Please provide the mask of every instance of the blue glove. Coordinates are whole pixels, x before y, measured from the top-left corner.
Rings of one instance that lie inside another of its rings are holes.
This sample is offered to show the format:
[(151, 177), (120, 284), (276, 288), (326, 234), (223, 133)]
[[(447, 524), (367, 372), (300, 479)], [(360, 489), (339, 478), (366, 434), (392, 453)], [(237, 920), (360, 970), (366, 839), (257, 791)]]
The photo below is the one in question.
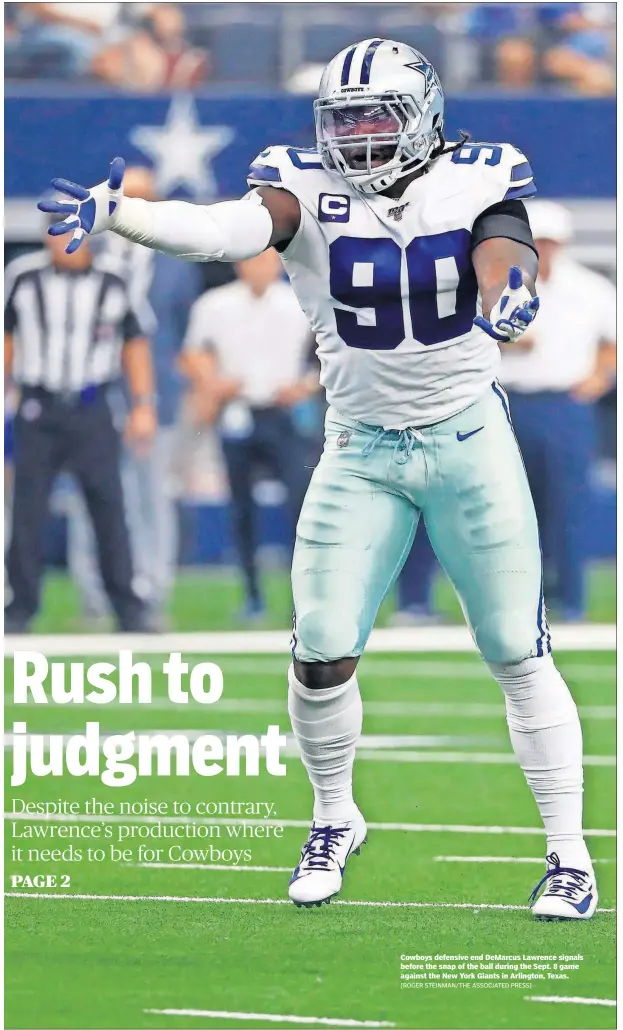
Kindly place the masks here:
[(67, 254), (75, 252), (80, 246), (85, 236), (97, 234), (114, 226), (115, 214), (123, 195), (123, 178), (125, 171), (125, 161), (117, 156), (111, 164), (108, 180), (88, 190), (77, 184), (62, 178), (54, 178), (51, 183), (55, 190), (71, 198), (72, 202), (62, 202), (50, 199), (40, 201), (37, 206), (39, 210), (47, 213), (62, 214), (66, 216), (63, 220), (52, 225), (48, 229), (49, 235), (56, 236), (72, 232), (72, 237), (66, 249)]
[(535, 318), (539, 308), (539, 298), (532, 296), (523, 282), (522, 270), (517, 266), (510, 266), (508, 284), (497, 303), (491, 311), (489, 319), (479, 316), (475, 317), (473, 323), (498, 342), (505, 343), (513, 342), (521, 336)]

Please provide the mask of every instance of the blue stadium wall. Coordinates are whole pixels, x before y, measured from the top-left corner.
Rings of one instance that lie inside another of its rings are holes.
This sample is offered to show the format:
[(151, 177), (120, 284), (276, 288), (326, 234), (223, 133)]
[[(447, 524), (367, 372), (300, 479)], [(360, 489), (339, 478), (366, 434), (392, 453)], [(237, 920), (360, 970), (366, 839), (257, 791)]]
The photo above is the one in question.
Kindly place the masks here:
[[(22, 90), (19, 94), (7, 93), (5, 104), (5, 192), (8, 199), (38, 196), (53, 175), (64, 175), (85, 183), (100, 182), (111, 158), (121, 152), (130, 163), (146, 163), (146, 155), (132, 144), (130, 136), (136, 126), (163, 127), (172, 101), (169, 97), (131, 97), (114, 94), (78, 95), (63, 93), (30, 96)], [(459, 129), (469, 131), (474, 139), (492, 142), (510, 141), (529, 155), (541, 196), (597, 199), (616, 196), (616, 116), (614, 99), (539, 98), (531, 97), (449, 97), (447, 105), (447, 136), (454, 139)], [(230, 129), (231, 142), (217, 153), (212, 164), (216, 187), (215, 196), (232, 197), (245, 189), (245, 173), (252, 158), (269, 144), (313, 145), (312, 101), (307, 97), (209, 94), (194, 97), (200, 127), (220, 126)]]

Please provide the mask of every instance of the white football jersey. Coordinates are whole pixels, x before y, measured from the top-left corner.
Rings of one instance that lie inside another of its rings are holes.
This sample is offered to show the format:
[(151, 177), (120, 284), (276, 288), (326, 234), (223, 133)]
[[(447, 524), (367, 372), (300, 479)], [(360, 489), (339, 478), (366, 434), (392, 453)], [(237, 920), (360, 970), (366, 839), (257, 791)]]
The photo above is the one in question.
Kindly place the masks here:
[(358, 192), (338, 173), (325, 170), (316, 151), (282, 146), (269, 147), (255, 159), (248, 176), (249, 185), (285, 188), (297, 197), (301, 207), (301, 224), (295, 237), (282, 253), (283, 264), (316, 339), (328, 402), (341, 412), (364, 423), (396, 429), (429, 425), (454, 415), (476, 400), (496, 376), (501, 357), (496, 342), (473, 325), (473, 318), (482, 311), (471, 256), (471, 232), (476, 216), (495, 203), (536, 193), (527, 157), (509, 144), (469, 143), (436, 159), (426, 172), (408, 185), (400, 199)]

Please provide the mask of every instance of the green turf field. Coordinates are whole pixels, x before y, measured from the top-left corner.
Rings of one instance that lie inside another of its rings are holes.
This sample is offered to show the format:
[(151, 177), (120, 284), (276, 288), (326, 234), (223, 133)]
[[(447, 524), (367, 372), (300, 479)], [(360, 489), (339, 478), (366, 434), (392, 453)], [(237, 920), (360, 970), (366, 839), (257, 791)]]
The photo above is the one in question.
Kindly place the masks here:
[[(345, 1019), (404, 1028), (614, 1028), (613, 1007), (529, 1001), (530, 996), (567, 996), (606, 1000), (615, 998), (614, 935), (615, 842), (610, 832), (588, 837), (600, 883), (600, 911), (589, 923), (534, 923), (524, 906), (542, 865), (490, 861), (502, 857), (542, 859), (544, 843), (534, 803), (511, 756), (499, 690), (475, 655), (372, 655), (362, 659), (360, 678), (365, 708), (364, 733), (355, 772), (356, 797), (371, 825), (368, 846), (348, 865), (341, 903), (305, 911), (284, 903), (289, 870), (295, 863), (311, 810), (311, 791), (297, 757), (287, 758), (287, 776), (144, 778), (123, 789), (105, 788), (97, 778), (30, 779), (22, 788), (7, 788), (6, 811), (14, 799), (127, 801), (206, 802), (256, 801), (273, 804), (270, 821), (259, 819), (263, 832), (274, 832), (273, 823), (284, 825), (282, 836), (231, 840), (224, 825), (193, 819), (214, 837), (181, 840), (184, 850), (249, 849), (252, 857), (238, 870), (205, 854), (171, 869), (138, 864), (138, 845), (160, 850), (163, 866), (177, 840), (134, 837), (118, 843), (115, 834), (152, 832), (155, 823), (139, 815), (105, 823), (113, 837), (102, 842), (71, 840), (75, 847), (132, 848), (131, 862), (13, 862), (10, 846), (42, 846), (41, 841), (17, 841), (7, 820), (5, 884), (14, 872), (70, 874), (67, 887), (6, 899), (6, 1026), (10, 1028), (147, 1028), (270, 1027), (271, 1020), (149, 1013), (148, 1009), (302, 1016), (296, 1025), (310, 1028)], [(153, 706), (12, 706), (9, 693), (6, 720), (25, 719), (31, 732), (82, 732), (86, 719), (99, 720), (102, 732), (151, 731), (262, 733), (271, 722), (287, 731), (284, 657), (248, 655), (221, 658), (225, 685), (222, 699), (213, 707), (172, 705), (165, 696), (162, 676), (155, 672)], [(562, 653), (558, 657), (583, 716), (586, 756), (586, 827), (611, 832), (615, 826), (615, 665), (611, 653)], [(401, 954), (582, 955), (568, 980), (535, 981), (519, 987), (400, 988)], [(18, 828), (62, 824), (16, 820)], [(66, 821), (64, 826), (92, 827), (103, 823)], [(158, 670), (162, 660), (154, 654), (147, 660)], [(81, 900), (70, 895), (116, 896)], [(179, 818), (168, 827), (187, 826)]]
[[(243, 597), (239, 578), (233, 570), (211, 568), (206, 570), (194, 569), (183, 572), (177, 579), (171, 604), (171, 629), (184, 631), (223, 630), (235, 627), (235, 615), (242, 603)], [(76, 588), (65, 575), (53, 572), (46, 577), (41, 613), (33, 625), (33, 630), (40, 633), (59, 632), (76, 632), (82, 629)], [(614, 622), (616, 615), (616, 580), (614, 563), (597, 563), (590, 569), (587, 622)], [(284, 571), (267, 571), (263, 578), (267, 612), (261, 628), (279, 628), (291, 625), (291, 598), (288, 573)], [(453, 590), (446, 577), (441, 574), (436, 581), (434, 594), (436, 609), (451, 623), (463, 623), (463, 615)], [(381, 609), (376, 625), (384, 626), (395, 607), (393, 597), (388, 597)]]

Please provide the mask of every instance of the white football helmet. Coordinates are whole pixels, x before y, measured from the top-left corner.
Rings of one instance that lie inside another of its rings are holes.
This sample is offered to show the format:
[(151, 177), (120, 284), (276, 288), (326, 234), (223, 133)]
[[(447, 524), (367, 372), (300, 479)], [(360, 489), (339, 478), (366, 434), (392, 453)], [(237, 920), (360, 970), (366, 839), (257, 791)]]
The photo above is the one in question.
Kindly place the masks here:
[(422, 54), (408, 45), (390, 40), (370, 39), (346, 48), (329, 63), (322, 76), (318, 98), (314, 103), (318, 149), (326, 169), (339, 172), (362, 193), (377, 193), (386, 190), (400, 178), (425, 165), (436, 145), (442, 141), (444, 96), (436, 71)]

